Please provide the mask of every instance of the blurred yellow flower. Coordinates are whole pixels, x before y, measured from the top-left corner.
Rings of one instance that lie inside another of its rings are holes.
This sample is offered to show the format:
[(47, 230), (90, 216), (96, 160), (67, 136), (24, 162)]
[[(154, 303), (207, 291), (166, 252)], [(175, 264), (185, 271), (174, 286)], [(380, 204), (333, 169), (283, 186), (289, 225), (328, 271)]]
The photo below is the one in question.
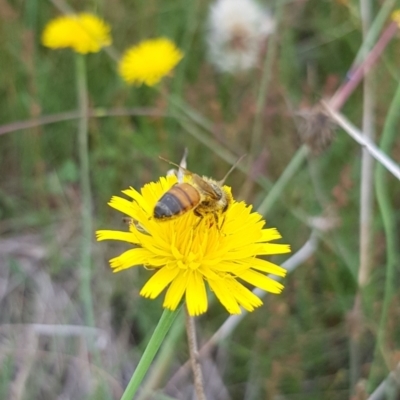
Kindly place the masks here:
[(143, 83), (149, 86), (154, 86), (176, 66), (183, 57), (183, 53), (178, 49), (172, 41), (166, 38), (157, 38), (143, 41), (137, 45), (130, 48), (123, 54), (119, 64), (119, 73), (126, 82), (130, 84), (140, 85)]
[(103, 47), (110, 45), (112, 41), (110, 33), (110, 26), (96, 16), (88, 13), (81, 13), (74, 15), (67, 15), (60, 17), (54, 19), (47, 24), (42, 34), (42, 44), (52, 49), (69, 48), (73, 49), (76, 53), (86, 54), (92, 52), (98, 52)]
[[(282, 284), (264, 274), (268, 273), (285, 277), (285, 269), (268, 261), (255, 257), (264, 255), (281, 254), (290, 252), (290, 245), (269, 243), (282, 237), (275, 228), (264, 228), (264, 222), (261, 215), (251, 211), (251, 207), (242, 202), (233, 201), (224, 215), (224, 221), (221, 227), (216, 226), (214, 216), (206, 217), (199, 222), (199, 218), (193, 212), (189, 211), (175, 219), (159, 222), (153, 218), (154, 208), (157, 202), (177, 181), (176, 176), (169, 176), (143, 186), (140, 193), (132, 188), (122, 192), (134, 201), (115, 196), (110, 200), (109, 205), (130, 217), (133, 221), (128, 232), (101, 230), (96, 232), (98, 240), (116, 240), (130, 243), (133, 248), (110, 260), (111, 268), (116, 272), (132, 267), (141, 265), (154, 271), (140, 292), (143, 297), (154, 299), (168, 286), (163, 307), (175, 311), (185, 294), (186, 305), (191, 316), (199, 315), (207, 311), (208, 305), (205, 281), (230, 314), (241, 314), (240, 306), (251, 312), (263, 302), (238, 280), (272, 293), (280, 293), (283, 288)], [(224, 191), (230, 196), (230, 188), (224, 185)]]
[(400, 9), (396, 9), (396, 10), (392, 12), (391, 16), (392, 20), (398, 24), (400, 27)]

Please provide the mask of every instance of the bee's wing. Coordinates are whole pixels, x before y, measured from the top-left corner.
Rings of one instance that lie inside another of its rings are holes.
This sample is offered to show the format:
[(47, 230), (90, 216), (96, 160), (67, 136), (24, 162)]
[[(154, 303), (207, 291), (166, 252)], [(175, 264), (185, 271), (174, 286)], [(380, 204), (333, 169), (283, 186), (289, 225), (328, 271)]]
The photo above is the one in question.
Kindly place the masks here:
[(178, 178), (178, 182), (181, 183), (185, 182), (184, 181), (184, 176), (191, 176), (194, 174), (180, 166), (178, 167), (180, 168), (176, 169), (174, 168), (167, 171), (167, 175), (170, 176), (175, 176)]
[(188, 148), (185, 148), (183, 156), (179, 165), (179, 168), (177, 174), (178, 180), (181, 184), (184, 180), (184, 175), (186, 174), (187, 176), (191, 172), (186, 169), (187, 165)]
[(192, 174), (192, 178), (193, 182), (204, 194), (209, 196), (213, 199), (218, 200), (220, 199), (220, 196), (209, 183), (198, 175), (193, 173)]
[(166, 175), (176, 175), (178, 179), (178, 182), (181, 183), (184, 181), (183, 177), (186, 176), (191, 176), (194, 174), (193, 173), (185, 168), (186, 166), (187, 149), (185, 149), (185, 152), (181, 161), (179, 165), (175, 163), (160, 156), (158, 157), (162, 160), (165, 161), (170, 164), (173, 165), (179, 169), (177, 171), (173, 169), (168, 171)]

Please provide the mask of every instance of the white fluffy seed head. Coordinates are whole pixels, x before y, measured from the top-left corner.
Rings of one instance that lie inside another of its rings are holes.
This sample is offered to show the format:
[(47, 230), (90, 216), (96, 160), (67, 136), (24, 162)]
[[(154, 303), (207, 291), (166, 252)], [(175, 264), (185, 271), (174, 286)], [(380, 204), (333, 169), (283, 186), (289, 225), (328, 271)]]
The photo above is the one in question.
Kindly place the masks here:
[(217, 0), (210, 8), (208, 32), (207, 39), (208, 45), (209, 59), (220, 71), (234, 73), (241, 72), (253, 68), (257, 63), (262, 45), (265, 40), (275, 29), (275, 22), (269, 12), (254, 0)]

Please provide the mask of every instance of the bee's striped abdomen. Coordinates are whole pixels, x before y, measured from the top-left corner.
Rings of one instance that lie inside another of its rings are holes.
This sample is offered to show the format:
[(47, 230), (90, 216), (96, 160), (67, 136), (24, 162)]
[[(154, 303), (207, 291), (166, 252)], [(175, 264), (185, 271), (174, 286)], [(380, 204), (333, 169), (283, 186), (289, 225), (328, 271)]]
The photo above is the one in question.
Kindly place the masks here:
[(199, 204), (201, 199), (198, 190), (188, 183), (181, 183), (175, 185), (167, 192), (163, 195), (157, 203), (154, 209), (154, 218), (159, 219), (170, 219), (179, 216), (195, 207)]

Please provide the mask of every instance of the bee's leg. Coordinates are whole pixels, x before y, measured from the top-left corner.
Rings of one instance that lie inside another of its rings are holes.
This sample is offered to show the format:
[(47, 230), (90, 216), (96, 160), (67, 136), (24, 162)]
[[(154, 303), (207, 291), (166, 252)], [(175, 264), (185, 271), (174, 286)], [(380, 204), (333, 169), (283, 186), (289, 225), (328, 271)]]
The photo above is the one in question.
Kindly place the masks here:
[(221, 224), (220, 221), (220, 214), (219, 214), (216, 212), (213, 213), (213, 214), (215, 221), (217, 229), (218, 229), (219, 233), (221, 233), (223, 227), (225, 222), (225, 216), (223, 216)]
[(132, 218), (128, 217), (123, 217), (123, 222), (129, 225), (130, 228), (133, 227), (137, 228), (135, 229), (142, 233), (148, 234), (147, 230), (136, 220)]
[(218, 230), (219, 231), (220, 231), (219, 222), (219, 216), (215, 211), (213, 214), (216, 226)]
[(219, 232), (220, 230), (221, 232), (224, 225), (226, 218), (226, 216), (225, 213), (222, 219), (221, 225), (217, 227), (219, 228)]
[(198, 215), (199, 219), (197, 223), (194, 227), (193, 229), (195, 229), (199, 226), (202, 221), (204, 217), (204, 215), (203, 215), (196, 210), (193, 211), (193, 212), (197, 217)]
[(134, 224), (134, 220), (132, 218), (128, 217), (123, 217), (122, 219), (123, 223), (127, 224), (128, 225)]

